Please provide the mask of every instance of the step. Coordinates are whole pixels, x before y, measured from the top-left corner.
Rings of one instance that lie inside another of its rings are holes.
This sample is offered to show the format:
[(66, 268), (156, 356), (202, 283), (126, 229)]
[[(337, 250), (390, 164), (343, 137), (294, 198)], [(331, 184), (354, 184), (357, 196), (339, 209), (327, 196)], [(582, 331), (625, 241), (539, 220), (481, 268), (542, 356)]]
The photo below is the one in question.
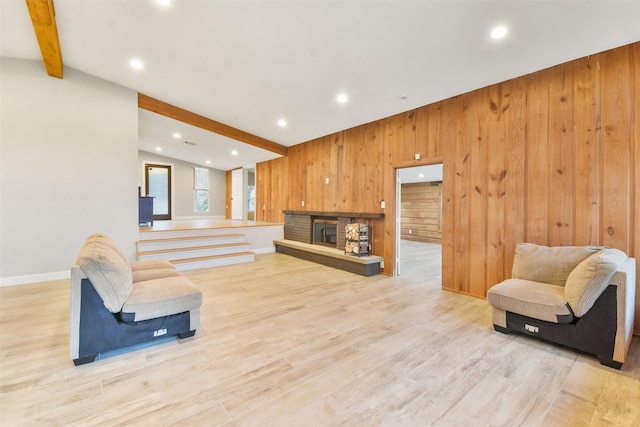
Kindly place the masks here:
[(229, 235), (229, 229), (216, 229), (204, 228), (202, 229), (183, 229), (173, 230), (151, 231), (145, 231), (141, 229), (139, 233), (139, 237), (140, 241), (159, 240), (165, 239), (184, 238), (207, 236), (220, 236)]
[(168, 249), (138, 252), (138, 260), (157, 259), (162, 259), (170, 261), (203, 257), (218, 256), (223, 256), (229, 254), (235, 254), (245, 252), (249, 249), (250, 245), (248, 242), (242, 242), (240, 243), (233, 243), (217, 245), (202, 246)]
[(248, 251), (239, 253), (214, 256), (199, 257), (187, 259), (171, 260), (172, 263), (178, 271), (183, 271), (207, 268), (211, 268), (244, 263), (253, 262), (255, 258), (255, 253)]
[(207, 235), (200, 236), (180, 237), (167, 238), (148, 240), (141, 240), (137, 242), (138, 252), (143, 252), (193, 247), (202, 246), (209, 246), (245, 242), (246, 235), (238, 233), (233, 234)]

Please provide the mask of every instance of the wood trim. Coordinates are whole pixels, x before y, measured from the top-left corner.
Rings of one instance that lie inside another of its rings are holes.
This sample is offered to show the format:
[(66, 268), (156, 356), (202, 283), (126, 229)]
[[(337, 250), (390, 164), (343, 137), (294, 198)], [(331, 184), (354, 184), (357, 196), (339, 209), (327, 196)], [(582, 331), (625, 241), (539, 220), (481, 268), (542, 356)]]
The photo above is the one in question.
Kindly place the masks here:
[(168, 201), (168, 210), (167, 214), (153, 214), (153, 220), (169, 220), (173, 219), (173, 214), (174, 208), (173, 204), (174, 196), (173, 186), (174, 178), (173, 176), (174, 168), (173, 164), (154, 163), (144, 162), (143, 164), (144, 170), (145, 186), (145, 190), (148, 198), (149, 186), (149, 170), (153, 168), (160, 168), (167, 169)]
[(640, 233), (640, 43), (635, 43), (632, 47), (631, 57), (632, 69), (633, 101), (632, 108), (633, 116), (632, 120), (633, 126), (632, 131), (634, 144), (633, 149), (632, 169), (633, 173), (631, 180), (635, 202), (632, 206), (631, 216), (634, 220), (630, 234), (632, 236), (633, 244), (631, 248), (636, 259), (636, 291), (635, 314), (635, 334), (640, 336), (640, 287), (639, 283), (640, 273), (640, 239), (638, 236)]
[(445, 162), (445, 157), (435, 157), (427, 158), (425, 157), (418, 160), (408, 160), (396, 162), (395, 161), (392, 165), (394, 169), (399, 169), (415, 167), (435, 165), (440, 164)]
[(198, 127), (239, 141), (247, 144), (279, 154), (284, 156), (288, 156), (288, 147), (235, 128), (167, 103), (140, 93), (138, 95), (138, 107)]
[(231, 203), (232, 181), (232, 171), (230, 170), (226, 172), (226, 184), (225, 207), (225, 218), (227, 219), (231, 219)]
[(314, 211), (287, 210), (282, 210), (284, 214), (315, 216), (343, 217), (354, 218), (370, 218), (383, 219), (386, 215), (383, 213), (377, 213), (355, 212), (336, 212)]
[(55, 16), (55, 10), (53, 0), (26, 0), (27, 5), (46, 70), (49, 76), (63, 79), (63, 64)]

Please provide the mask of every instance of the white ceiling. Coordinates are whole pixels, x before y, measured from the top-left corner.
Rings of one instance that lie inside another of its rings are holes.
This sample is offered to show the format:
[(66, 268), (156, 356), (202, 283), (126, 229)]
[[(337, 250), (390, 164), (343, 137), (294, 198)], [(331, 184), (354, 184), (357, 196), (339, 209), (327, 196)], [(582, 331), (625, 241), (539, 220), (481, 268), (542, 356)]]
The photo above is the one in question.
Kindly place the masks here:
[(398, 169), (400, 183), (403, 184), (423, 182), (443, 182), (443, 164), (434, 164), (436, 165), (431, 165), (412, 167)]
[[(290, 146), (584, 56), (640, 40), (640, 1), (215, 1), (174, 0), (165, 8), (153, 0), (54, 0), (64, 65), (109, 80), (166, 102), (286, 146)], [(149, 152), (161, 145), (164, 155), (196, 163), (226, 170), (279, 156), (146, 112), (139, 112), (140, 148)], [(0, 0), (0, 55), (9, 57), (41, 59), (24, 0)], [(496, 42), (489, 37), (489, 30), (498, 23), (509, 27), (508, 37)], [(130, 68), (129, 61), (135, 57), (143, 61), (146, 67), (138, 72)], [(349, 102), (338, 105), (334, 97), (341, 92), (349, 94)], [(282, 129), (276, 123), (282, 117), (289, 125)], [(173, 132), (181, 132), (181, 139), (173, 139)], [(236, 157), (229, 154), (233, 148), (239, 152)], [(183, 140), (197, 143), (189, 147)]]

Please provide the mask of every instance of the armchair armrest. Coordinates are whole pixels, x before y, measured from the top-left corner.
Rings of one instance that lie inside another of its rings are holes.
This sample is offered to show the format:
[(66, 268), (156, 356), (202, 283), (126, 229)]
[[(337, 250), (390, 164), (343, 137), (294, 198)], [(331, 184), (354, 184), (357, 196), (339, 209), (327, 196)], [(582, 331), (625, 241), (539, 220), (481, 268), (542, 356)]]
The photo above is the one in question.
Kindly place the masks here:
[(636, 287), (636, 258), (627, 258), (618, 268), (610, 282), (617, 287), (617, 331), (615, 343), (614, 355), (613, 359), (619, 361), (624, 361), (630, 345), (634, 330), (635, 297)]

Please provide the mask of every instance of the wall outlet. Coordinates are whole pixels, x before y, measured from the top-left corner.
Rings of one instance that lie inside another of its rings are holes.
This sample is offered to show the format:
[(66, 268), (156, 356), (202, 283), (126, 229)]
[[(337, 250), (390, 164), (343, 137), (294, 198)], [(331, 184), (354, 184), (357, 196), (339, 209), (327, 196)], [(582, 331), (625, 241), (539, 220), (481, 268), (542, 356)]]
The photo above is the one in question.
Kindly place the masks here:
[(408, 232), (410, 234), (412, 234), (412, 229), (409, 229)]
[(381, 261), (380, 262), (380, 268), (384, 268), (384, 260), (383, 260)]
[(386, 204), (384, 200), (380, 202), (380, 206), (383, 210), (386, 206)]
[(301, 206), (304, 207), (305, 203), (304, 201), (305, 200), (301, 201)]
[(325, 178), (325, 183), (328, 184), (329, 184), (329, 178), (327, 178), (329, 177)]

